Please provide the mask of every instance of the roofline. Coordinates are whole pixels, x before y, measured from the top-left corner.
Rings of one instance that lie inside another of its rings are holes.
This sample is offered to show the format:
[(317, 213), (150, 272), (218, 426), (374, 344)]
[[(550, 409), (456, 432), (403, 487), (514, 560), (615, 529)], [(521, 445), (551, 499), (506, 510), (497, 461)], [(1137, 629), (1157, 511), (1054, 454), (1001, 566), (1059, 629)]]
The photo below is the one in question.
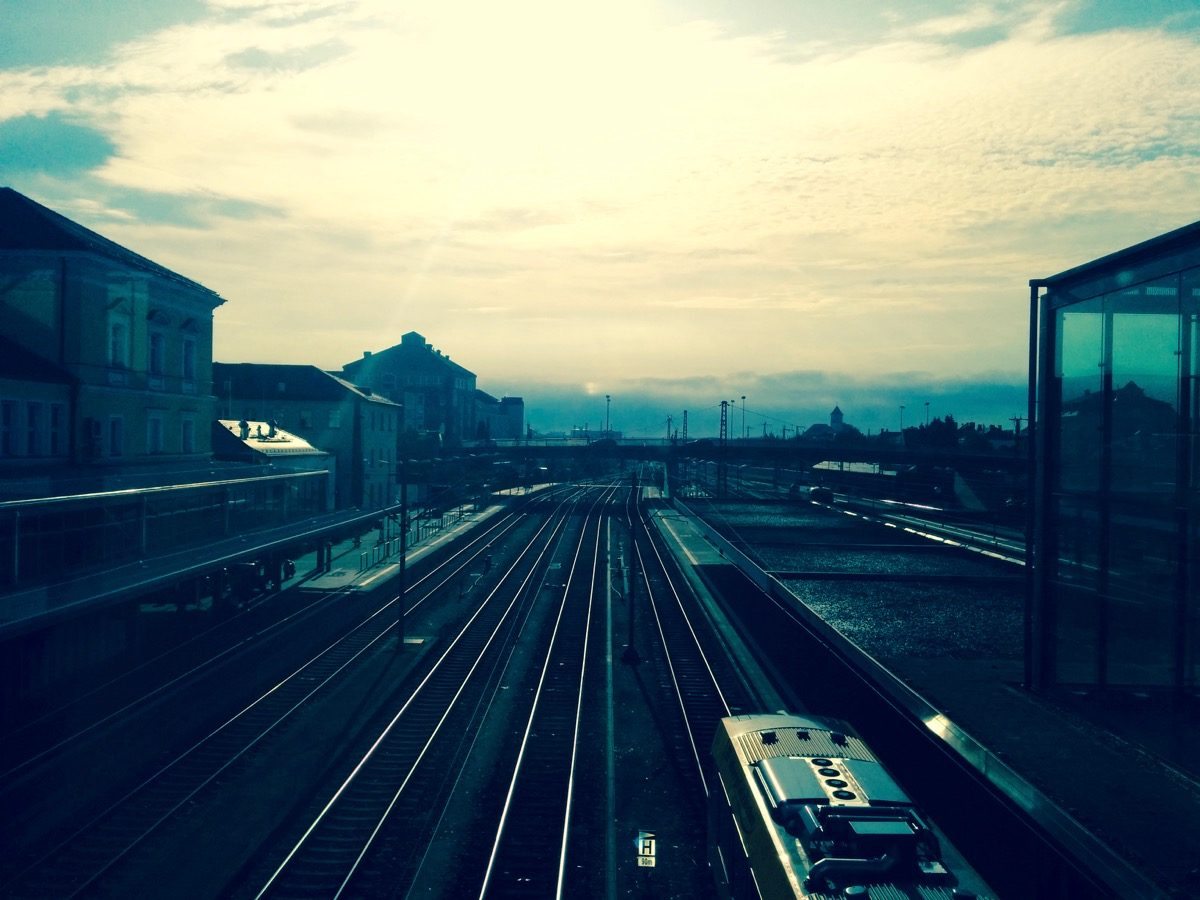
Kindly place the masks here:
[(1096, 277), (1107, 270), (1130, 265), (1148, 257), (1157, 257), (1181, 245), (1200, 244), (1200, 220), (1064, 271), (1047, 277), (1030, 279), (1029, 284), (1031, 288), (1054, 287), (1087, 277)]

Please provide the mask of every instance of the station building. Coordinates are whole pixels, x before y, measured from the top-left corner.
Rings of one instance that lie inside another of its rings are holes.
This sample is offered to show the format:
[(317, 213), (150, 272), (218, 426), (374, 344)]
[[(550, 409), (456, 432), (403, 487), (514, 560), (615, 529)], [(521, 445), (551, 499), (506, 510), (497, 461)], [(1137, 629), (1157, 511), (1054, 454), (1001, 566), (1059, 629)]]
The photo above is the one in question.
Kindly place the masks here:
[(1027, 677), (1034, 686), (1133, 691), (1195, 698), (1200, 684), (1200, 226), (1198, 222), (1050, 277), (1031, 280), (1030, 416), (1037, 421), (1031, 523)]
[(210, 423), (215, 416), (211, 386), (213, 311), (224, 302), (215, 292), (125, 248), (8, 188), (0, 188), (0, 435), (0, 476), (81, 465), (95, 472), (163, 462), (203, 464), (211, 454)]

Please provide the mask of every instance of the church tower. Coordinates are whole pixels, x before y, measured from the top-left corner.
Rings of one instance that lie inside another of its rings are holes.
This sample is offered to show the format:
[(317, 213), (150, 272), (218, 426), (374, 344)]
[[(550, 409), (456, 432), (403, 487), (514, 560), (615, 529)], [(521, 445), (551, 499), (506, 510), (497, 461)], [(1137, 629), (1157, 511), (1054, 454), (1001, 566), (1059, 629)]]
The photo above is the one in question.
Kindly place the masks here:
[(830, 427), (835, 432), (840, 432), (843, 428), (843, 414), (839, 406), (835, 406), (830, 415)]

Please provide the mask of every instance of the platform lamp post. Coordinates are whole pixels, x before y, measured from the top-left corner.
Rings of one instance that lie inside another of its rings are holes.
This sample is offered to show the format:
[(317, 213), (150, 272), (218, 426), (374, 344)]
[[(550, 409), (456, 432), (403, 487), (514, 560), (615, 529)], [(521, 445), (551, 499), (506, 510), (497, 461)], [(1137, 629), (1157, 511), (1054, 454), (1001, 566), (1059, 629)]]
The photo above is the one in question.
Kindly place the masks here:
[(611, 395), (606, 394), (606, 413), (605, 436), (606, 439), (611, 439), (611, 422), (610, 417)]
[(400, 458), (397, 462), (400, 490), (400, 553), (398, 579), (397, 614), (397, 639), (396, 648), (397, 652), (403, 651), (405, 644), (406, 571), (406, 562), (408, 542), (407, 460)]
[(623, 649), (621, 658), (624, 663), (631, 665), (637, 665), (641, 660), (635, 644), (635, 588), (636, 580), (635, 569), (636, 547), (632, 520), (630, 521), (629, 530), (630, 552), (626, 573), (628, 580), (626, 593), (628, 617), (628, 631), (627, 644)]
[(903, 418), (905, 407), (904, 403), (899, 406), (900, 420), (900, 426), (899, 430), (902, 436), (903, 430)]
[(742, 432), (741, 436), (744, 441), (748, 436), (746, 430), (745, 416), (746, 412), (745, 402), (746, 398), (745, 394), (741, 396), (742, 415), (741, 418)]

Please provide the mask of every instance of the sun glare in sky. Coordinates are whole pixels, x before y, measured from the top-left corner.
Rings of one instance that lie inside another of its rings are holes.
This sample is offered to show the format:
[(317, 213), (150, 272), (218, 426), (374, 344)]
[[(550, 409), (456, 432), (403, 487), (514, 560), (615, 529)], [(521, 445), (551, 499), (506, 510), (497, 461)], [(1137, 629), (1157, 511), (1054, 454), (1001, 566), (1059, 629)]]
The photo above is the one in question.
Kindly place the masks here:
[(0, 181), (211, 288), (228, 300), (216, 317), (216, 357), (223, 361), (307, 362), (333, 369), (416, 330), (475, 372), (491, 393), (529, 394), (531, 385), (591, 386), (587, 393), (659, 389), (740, 391), (748, 383), (780, 404), (816, 371), (831, 382), (894, 389), (901, 372), (928, 382), (1021, 381), (1026, 357), (1026, 283), (1196, 219), (1200, 147), (1193, 114), (1200, 105), (1200, 15), (1177, 4), (753, 2), (618, 1), (600, 7), (558, 2), (207, 2), (78, 4), (57, 20), (15, 0), (0, 0), (13, 41), (0, 51)]

